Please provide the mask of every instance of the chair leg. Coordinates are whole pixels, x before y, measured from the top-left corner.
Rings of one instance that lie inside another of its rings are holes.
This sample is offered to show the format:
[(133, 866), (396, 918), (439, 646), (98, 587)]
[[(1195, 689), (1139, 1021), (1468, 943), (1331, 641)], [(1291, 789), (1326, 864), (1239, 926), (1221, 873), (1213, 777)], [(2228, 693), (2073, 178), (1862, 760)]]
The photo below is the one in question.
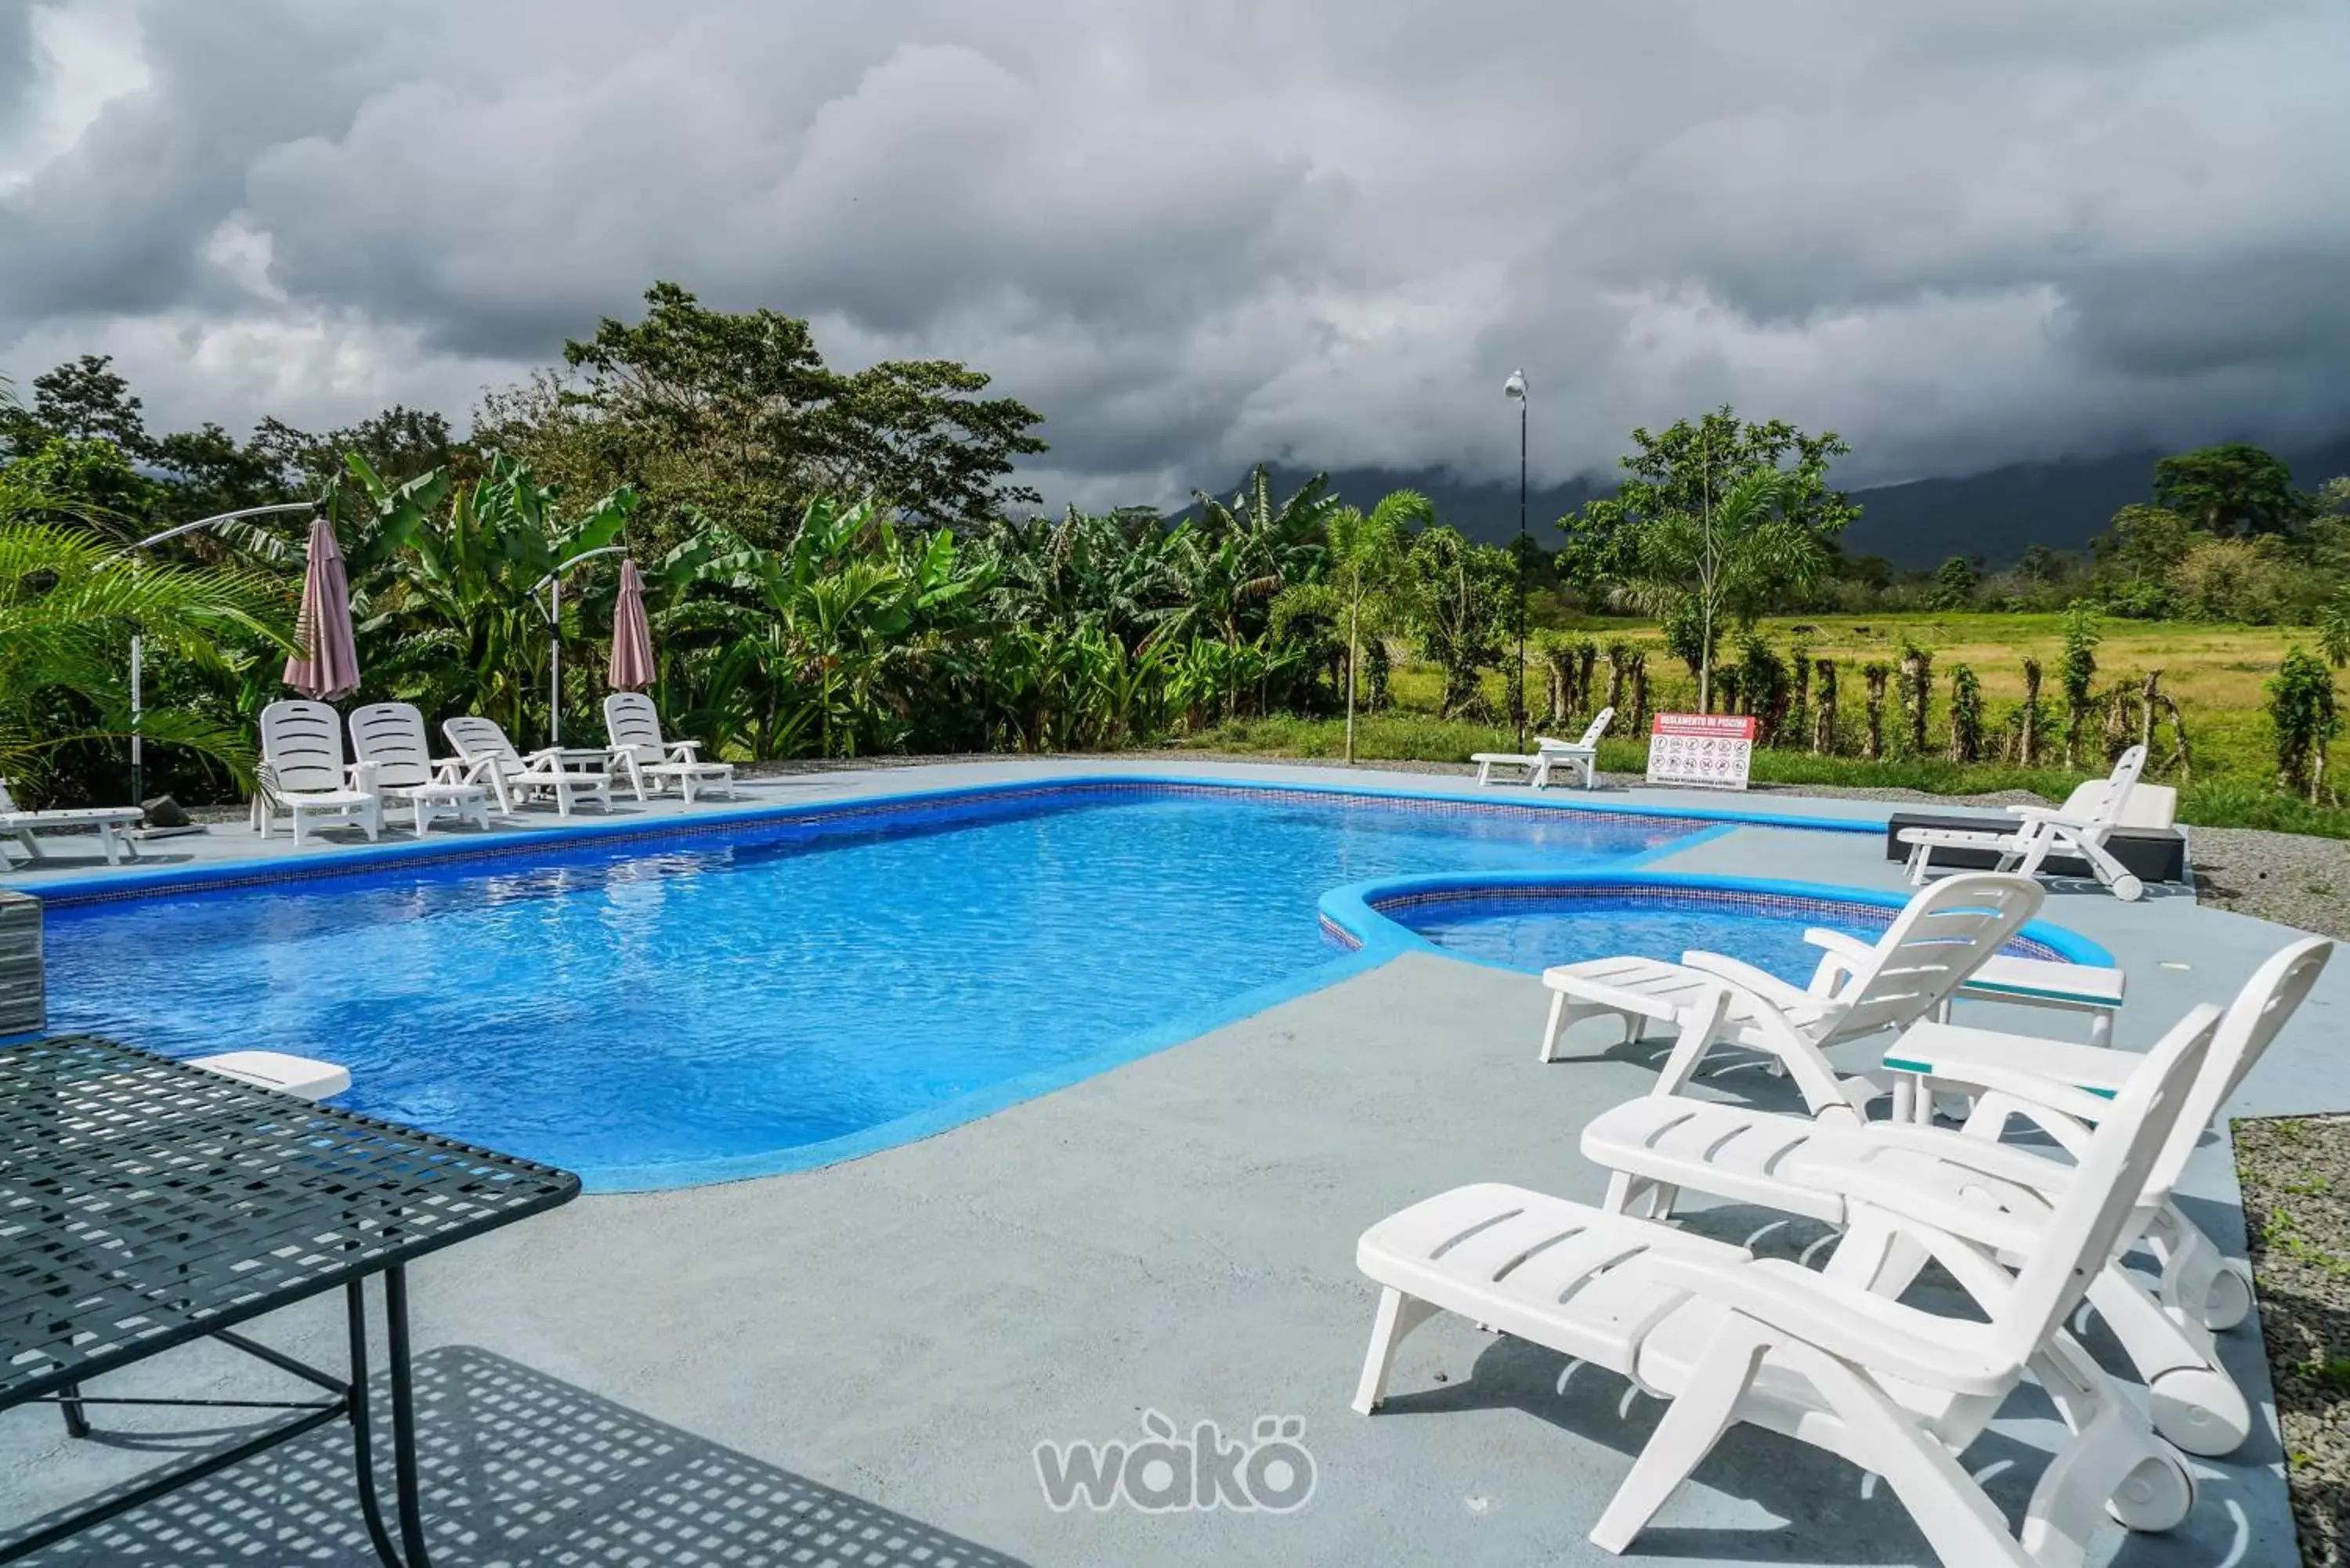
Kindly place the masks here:
[(2178, 1449), (2203, 1457), (2220, 1458), (2236, 1450), (2250, 1436), (2253, 1416), (2244, 1394), (2219, 1362), (2211, 1333), (2184, 1313), (2167, 1309), (2118, 1262), (2108, 1262), (2088, 1287), (2088, 1300), (2120, 1344), (2148, 1390), (2155, 1428)]
[(1689, 1010), (1680, 1033), (1651, 1093), (1660, 1095), (1674, 1093), (1690, 1081), (1713, 1043), (1730, 1002), (1728, 989), (1718, 986), (1710, 989), (1705, 998)]
[(1557, 1060), (1556, 1052), (1568, 1001), (1567, 995), (1563, 992), (1555, 992), (1538, 1061), (1547, 1064)]
[(120, 842), (112, 825), (101, 822), (96, 825), (103, 854), (108, 864), (113, 866), (120, 864)]
[(1391, 1287), (1385, 1287), (1378, 1308), (1368, 1349), (1352, 1407), (1358, 1413), (1368, 1417), (1382, 1402), (1394, 1355), (1402, 1339), (1438, 1310), (1435, 1306)]
[(1709, 1453), (1731, 1424), (1769, 1344), (1751, 1321), (1732, 1316), (1700, 1359), (1688, 1385), (1668, 1407), (1663, 1418), (1588, 1537), (1604, 1551), (1620, 1554)]

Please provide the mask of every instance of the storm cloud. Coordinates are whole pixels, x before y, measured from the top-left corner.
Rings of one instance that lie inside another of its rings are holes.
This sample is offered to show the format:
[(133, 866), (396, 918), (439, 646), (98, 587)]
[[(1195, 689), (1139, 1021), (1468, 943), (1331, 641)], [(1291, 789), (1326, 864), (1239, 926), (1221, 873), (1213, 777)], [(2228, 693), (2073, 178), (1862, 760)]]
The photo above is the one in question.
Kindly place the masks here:
[(1846, 434), (1856, 483), (2238, 435), (2291, 445), (2350, 429), (2350, 12), (2334, 0), (2118, 0), (1616, 5), (1021, 0), (846, 6), (755, 0), (387, 0), (359, 7), (278, 0), (22, 0), (0, 8), (0, 368), (20, 382), (71, 353), (112, 352), (162, 426), (274, 414), (321, 427), (398, 400), (465, 410), (667, 277), (721, 305), (806, 315), (837, 364), (909, 355), (965, 358), (1046, 413), (1053, 449), (1030, 477), (1055, 501), (1166, 500), (1265, 455), (1315, 466), (1508, 472), (1517, 435), (1499, 383), (1521, 363), (1533, 381), (1534, 467), (1545, 483), (1611, 466), (1627, 431), (1721, 401)]

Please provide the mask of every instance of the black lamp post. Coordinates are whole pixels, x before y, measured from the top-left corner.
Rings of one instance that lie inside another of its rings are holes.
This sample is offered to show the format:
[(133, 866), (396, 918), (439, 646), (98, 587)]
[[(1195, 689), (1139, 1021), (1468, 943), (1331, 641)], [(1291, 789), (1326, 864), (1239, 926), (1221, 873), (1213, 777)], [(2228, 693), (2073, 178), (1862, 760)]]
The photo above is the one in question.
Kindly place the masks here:
[(1524, 690), (1527, 626), (1527, 562), (1530, 544), (1527, 527), (1527, 431), (1528, 386), (1523, 369), (1513, 372), (1504, 386), (1505, 395), (1518, 403), (1521, 415), (1521, 464), (1516, 597), (1517, 658), (1511, 675), (1510, 700), (1519, 751), (1523, 752), (1527, 743), (1528, 719)]

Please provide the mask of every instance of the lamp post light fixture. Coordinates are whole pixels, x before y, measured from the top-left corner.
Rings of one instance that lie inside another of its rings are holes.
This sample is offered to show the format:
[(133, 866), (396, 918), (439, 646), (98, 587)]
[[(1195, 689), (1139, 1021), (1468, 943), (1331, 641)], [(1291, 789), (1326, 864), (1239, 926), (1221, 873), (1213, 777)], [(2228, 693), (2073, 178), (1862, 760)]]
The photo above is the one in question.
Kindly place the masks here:
[[(306, 501), (245, 508), (213, 515), (173, 526), (124, 547), (100, 563), (101, 567), (161, 544), (223, 523), (255, 516), (296, 511), (317, 512), (325, 503)], [(134, 631), (130, 640), (129, 681), (130, 728), (130, 746), (131, 804), (143, 805), (143, 752), (140, 724), (142, 714), (142, 637)]]
[(548, 607), (540, 612), (546, 618), (550, 631), (550, 746), (560, 746), (560, 643), (559, 613), (560, 576), (575, 565), (597, 556), (628, 553), (625, 545), (608, 545), (583, 552), (558, 564), (529, 589), (532, 605), (537, 608), (536, 592), (545, 587), (549, 593)]
[(1511, 673), (1510, 701), (1518, 749), (1523, 753), (1527, 743), (1528, 720), (1524, 689), (1527, 632), (1527, 561), (1530, 545), (1527, 524), (1527, 417), (1530, 389), (1523, 369), (1513, 371), (1504, 385), (1504, 395), (1518, 403), (1521, 416), (1521, 462), (1517, 555), (1516, 609), (1517, 658)]

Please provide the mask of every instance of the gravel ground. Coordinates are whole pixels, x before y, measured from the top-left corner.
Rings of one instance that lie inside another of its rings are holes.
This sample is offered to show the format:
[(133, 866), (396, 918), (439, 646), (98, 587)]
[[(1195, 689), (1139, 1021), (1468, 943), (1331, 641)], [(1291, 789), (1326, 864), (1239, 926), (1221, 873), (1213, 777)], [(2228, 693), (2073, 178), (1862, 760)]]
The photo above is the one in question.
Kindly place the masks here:
[(2263, 1333), (2274, 1384), (2303, 1561), (2310, 1568), (2340, 1568), (2350, 1562), (2350, 1116), (2240, 1120), (2233, 1128)]

